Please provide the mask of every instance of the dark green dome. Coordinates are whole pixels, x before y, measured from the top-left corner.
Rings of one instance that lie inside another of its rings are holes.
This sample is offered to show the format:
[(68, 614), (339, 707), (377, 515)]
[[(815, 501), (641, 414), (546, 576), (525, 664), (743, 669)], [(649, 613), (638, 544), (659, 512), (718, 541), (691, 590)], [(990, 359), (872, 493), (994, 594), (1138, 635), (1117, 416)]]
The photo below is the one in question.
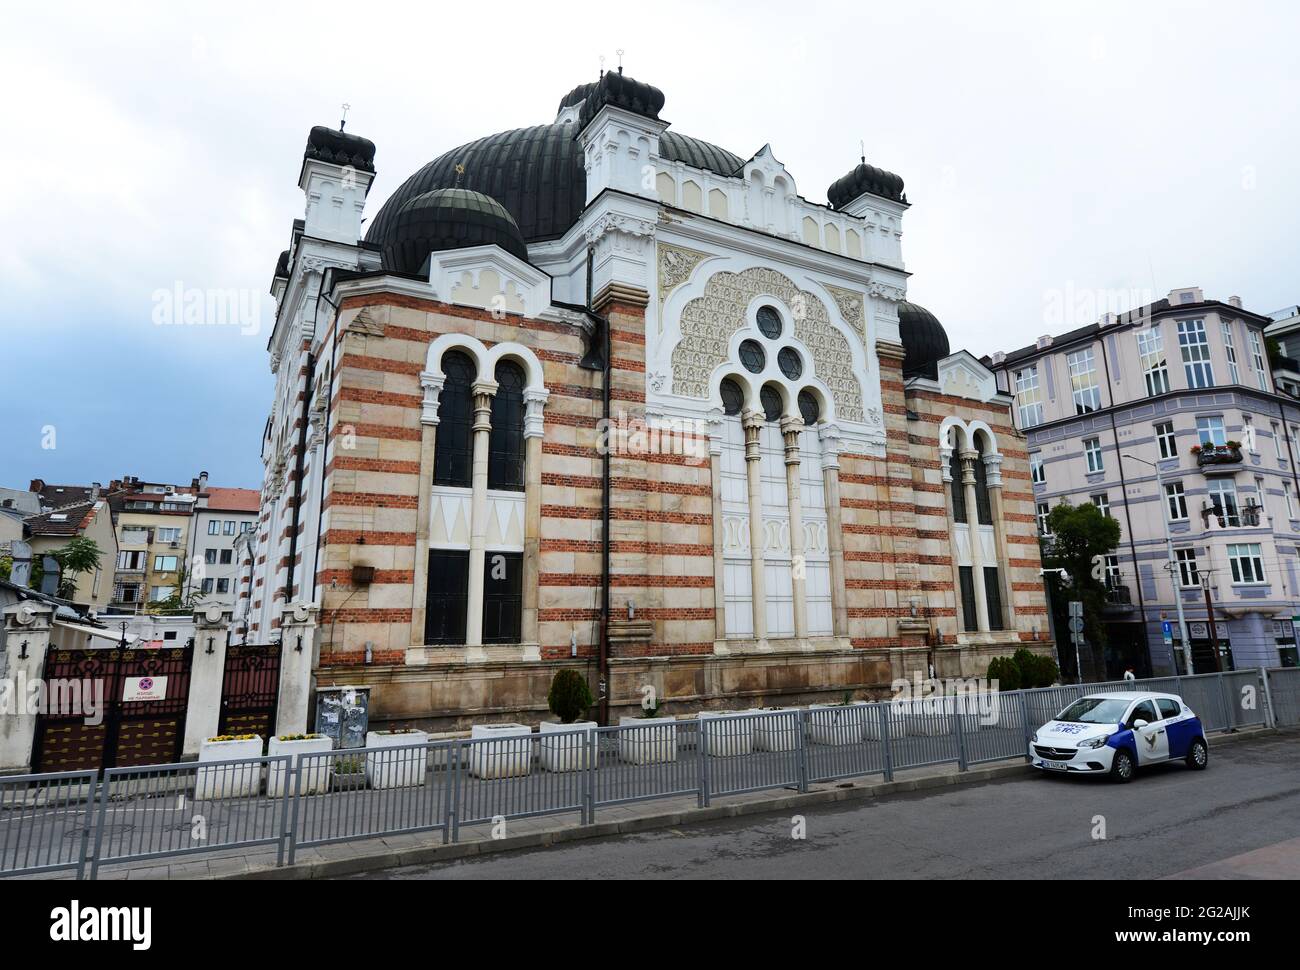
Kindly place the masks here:
[(898, 311), (901, 341), (905, 350), (903, 365), (903, 377), (922, 376), (937, 380), (937, 362), (950, 355), (950, 345), (945, 329), (937, 318), (925, 308), (909, 302), (901, 302)]
[(481, 193), (461, 188), (431, 190), (407, 201), (396, 212), (382, 248), (383, 267), (388, 270), (413, 274), (423, 273), (431, 252), (494, 244), (521, 259), (527, 260), (526, 245), (514, 219), (499, 202)]

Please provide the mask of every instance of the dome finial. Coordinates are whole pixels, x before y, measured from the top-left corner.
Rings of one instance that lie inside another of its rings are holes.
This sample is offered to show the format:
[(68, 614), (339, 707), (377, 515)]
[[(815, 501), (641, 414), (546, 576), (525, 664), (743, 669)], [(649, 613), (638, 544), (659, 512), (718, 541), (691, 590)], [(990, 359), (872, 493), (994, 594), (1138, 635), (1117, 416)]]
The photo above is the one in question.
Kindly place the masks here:
[(345, 128), (347, 114), (350, 109), (350, 104), (346, 103), (341, 104), (342, 114), (339, 131), (343, 132)]
[(860, 139), (860, 159), (862, 164), (865, 164), (865, 141)]
[(605, 57), (603, 54), (599, 56), (599, 62), (600, 66), (599, 73), (599, 77), (603, 79), (605, 72), (604, 67), (605, 61)]
[(624, 49), (621, 48), (616, 50), (616, 54), (618, 55), (618, 73), (621, 75), (623, 72), (623, 67), (622, 60), (624, 52)]
[(465, 167), (462, 162), (458, 162), (454, 167), (456, 177), (455, 188), (461, 188), (464, 174), (465, 174)]

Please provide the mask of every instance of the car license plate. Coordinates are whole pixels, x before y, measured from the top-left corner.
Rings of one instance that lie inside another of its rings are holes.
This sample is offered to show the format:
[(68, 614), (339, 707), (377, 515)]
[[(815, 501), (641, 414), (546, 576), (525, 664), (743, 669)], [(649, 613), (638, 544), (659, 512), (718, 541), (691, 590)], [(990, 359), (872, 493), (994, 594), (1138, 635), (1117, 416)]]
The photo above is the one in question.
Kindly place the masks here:
[(1049, 761), (1045, 762), (1046, 766), (1051, 769), (1064, 771), (1068, 769), (1067, 764), (1063, 762), (1053, 762)]

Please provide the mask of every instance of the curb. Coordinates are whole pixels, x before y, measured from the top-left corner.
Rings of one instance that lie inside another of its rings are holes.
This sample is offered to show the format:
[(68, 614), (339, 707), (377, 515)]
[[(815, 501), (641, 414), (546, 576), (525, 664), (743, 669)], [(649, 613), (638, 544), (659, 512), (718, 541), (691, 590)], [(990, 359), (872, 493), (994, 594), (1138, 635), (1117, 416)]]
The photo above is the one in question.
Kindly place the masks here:
[[(451, 861), (468, 857), (539, 848), (589, 839), (631, 834), (699, 823), (851, 801), (858, 801), (965, 785), (993, 783), (1029, 776), (1033, 770), (1024, 762), (982, 765), (965, 771), (926, 775), (887, 782), (826, 782), (806, 793), (777, 794), (761, 800), (646, 815), (617, 822), (598, 822), (588, 825), (573, 824), (553, 830), (503, 838), (385, 850), (370, 854), (320, 862), (260, 868), (211, 876), (218, 880), (279, 880), (326, 879), (369, 871)], [(1280, 734), (1277, 728), (1247, 727), (1230, 734), (1214, 735), (1210, 748)]]

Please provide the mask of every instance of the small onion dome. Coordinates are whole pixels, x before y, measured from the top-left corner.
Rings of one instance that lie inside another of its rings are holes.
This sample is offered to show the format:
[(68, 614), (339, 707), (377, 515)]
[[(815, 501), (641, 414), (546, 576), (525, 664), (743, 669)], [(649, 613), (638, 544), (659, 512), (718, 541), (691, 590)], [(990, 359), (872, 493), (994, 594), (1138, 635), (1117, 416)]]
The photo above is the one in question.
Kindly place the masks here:
[(644, 82), (639, 82), (623, 74), (620, 70), (616, 72), (607, 72), (595, 84), (583, 104), (579, 117), (579, 130), (583, 129), (605, 105), (623, 109), (645, 117), (657, 120), (665, 101), (665, 96), (661, 90)]
[(399, 209), (386, 236), (382, 254), (383, 269), (412, 274), (423, 272), (431, 252), (494, 244), (520, 259), (527, 260), (526, 244), (515, 221), (502, 205), (488, 195), (461, 188), (432, 190), (412, 198)]
[(274, 275), (275, 279), (287, 278), (289, 275), (289, 251), (286, 250), (281, 252), (278, 258)]
[(311, 129), (303, 159), (314, 159), (343, 166), (350, 166), (356, 170), (373, 173), (376, 145), (367, 139), (323, 126), (316, 126)]
[(920, 376), (938, 380), (937, 362), (950, 355), (950, 345), (945, 329), (936, 317), (923, 307), (909, 302), (901, 302), (898, 311), (901, 341), (904, 347), (903, 374), (905, 378)]
[(562, 99), (557, 110), (557, 114), (567, 108), (584, 103), (597, 86), (597, 82), (587, 82), (576, 86), (566, 95)]
[(840, 209), (861, 195), (867, 193), (906, 204), (903, 179), (892, 173), (867, 164), (864, 161), (831, 185), (827, 192), (831, 208)]

